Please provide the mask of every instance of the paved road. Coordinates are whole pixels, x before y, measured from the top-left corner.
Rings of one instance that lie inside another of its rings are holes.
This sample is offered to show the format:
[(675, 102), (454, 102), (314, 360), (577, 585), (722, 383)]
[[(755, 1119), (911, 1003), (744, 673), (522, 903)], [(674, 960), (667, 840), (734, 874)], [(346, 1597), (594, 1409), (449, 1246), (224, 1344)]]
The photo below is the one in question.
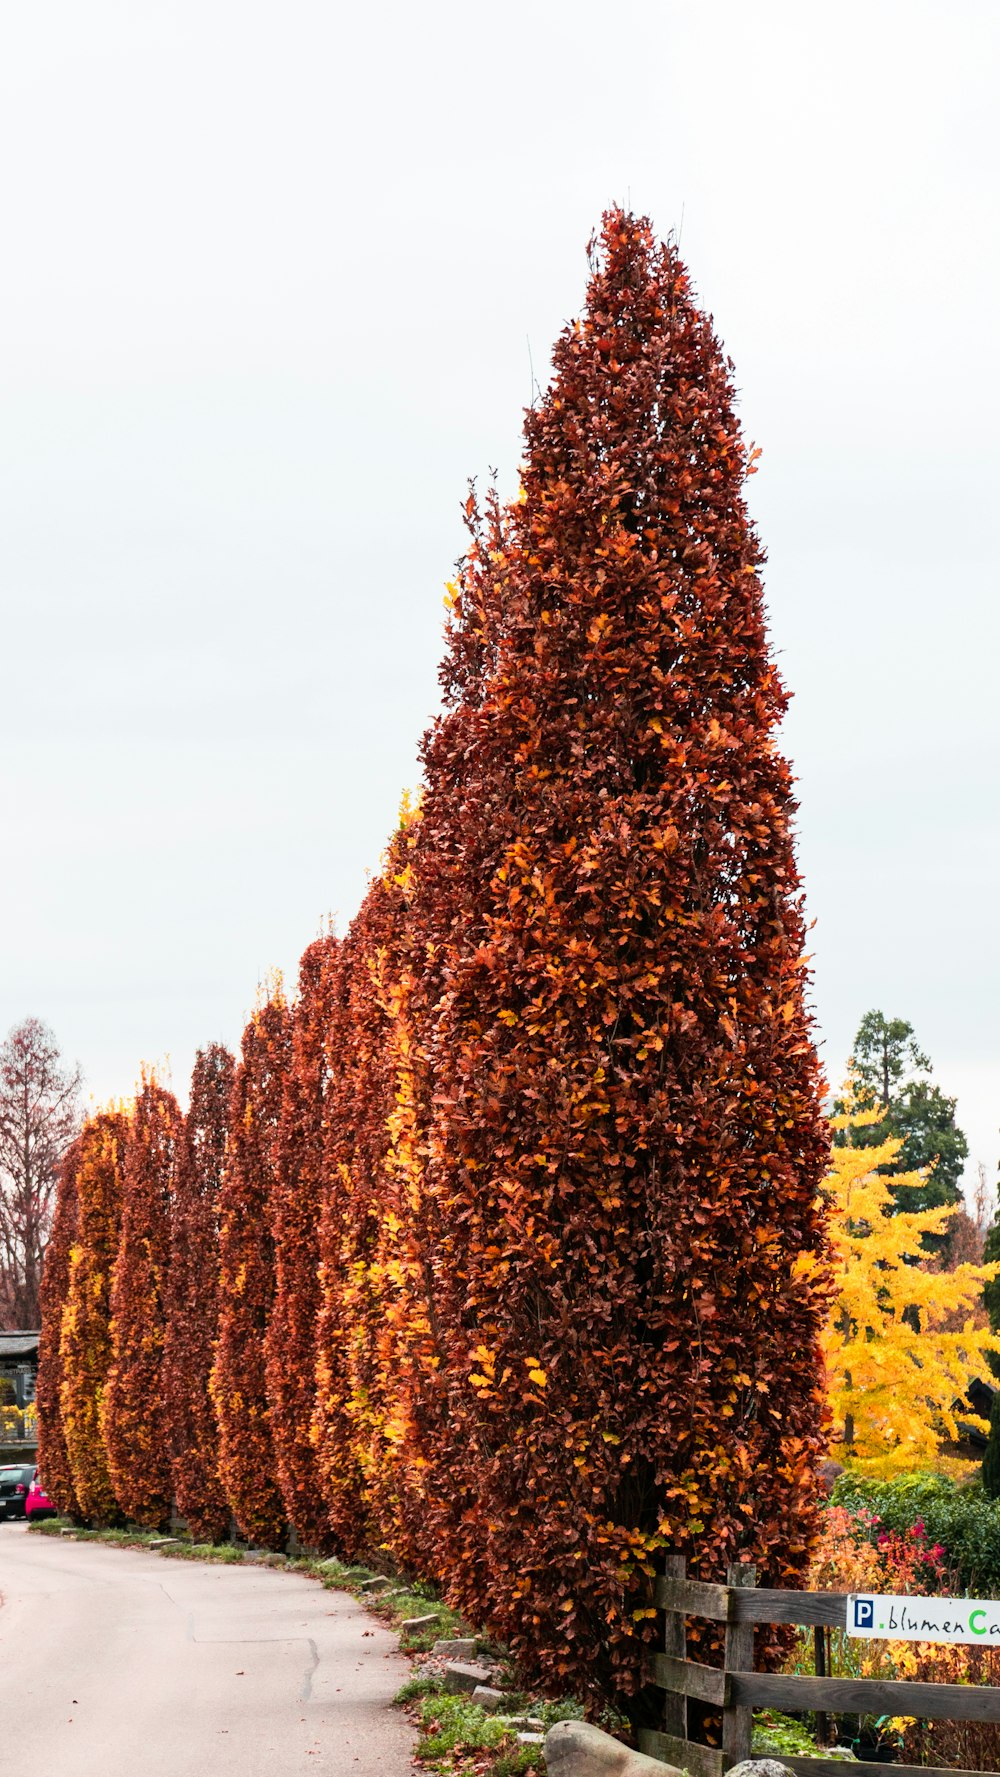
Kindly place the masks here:
[(389, 1633), (349, 1597), (294, 1574), (250, 1567), (213, 1566), (29, 1534), (25, 1526), (0, 1526), (0, 1740), (6, 1769), (51, 1777), (320, 1777), (402, 1777), (410, 1771), (412, 1735), (407, 1717), (388, 1705), (410, 1670)]

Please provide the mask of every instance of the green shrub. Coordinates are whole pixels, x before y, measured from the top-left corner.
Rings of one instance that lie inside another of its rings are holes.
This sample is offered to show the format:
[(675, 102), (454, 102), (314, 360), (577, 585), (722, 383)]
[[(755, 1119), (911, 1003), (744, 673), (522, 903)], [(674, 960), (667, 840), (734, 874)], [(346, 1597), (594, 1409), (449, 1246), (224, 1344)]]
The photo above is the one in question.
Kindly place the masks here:
[(442, 1693), (442, 1679), (440, 1674), (435, 1673), (427, 1675), (415, 1675), (404, 1683), (393, 1699), (394, 1705), (401, 1706), (418, 1699)]
[(347, 1571), (338, 1565), (334, 1567), (330, 1562), (316, 1563), (309, 1563), (308, 1571), (318, 1579), (324, 1588), (345, 1591), (356, 1596), (360, 1595), (360, 1583), (347, 1577)]
[(454, 1633), (453, 1626), (441, 1618), (437, 1624), (418, 1631), (400, 1632), (402, 1651), (412, 1655), (429, 1652), (438, 1640), (450, 1638)]
[(775, 1711), (763, 1711), (754, 1717), (751, 1752), (753, 1758), (781, 1758), (789, 1756), (823, 1756), (814, 1738), (800, 1721)]
[(421, 1736), (417, 1748), (417, 1757), (422, 1760), (437, 1759), (452, 1752), (485, 1750), (500, 1746), (511, 1739), (510, 1730), (499, 1720), (472, 1702), (467, 1695), (442, 1694), (425, 1696), (420, 1709)]
[(534, 1705), (526, 1712), (541, 1720), (547, 1730), (560, 1721), (569, 1720), (583, 1720), (585, 1716), (584, 1705), (575, 1699), (565, 1699), (557, 1702), (544, 1702), (536, 1706)]
[(905, 1475), (888, 1481), (875, 1481), (847, 1473), (839, 1478), (833, 1491), (833, 1503), (853, 1512), (866, 1507), (880, 1522), (869, 1534), (876, 1538), (879, 1527), (903, 1533), (919, 1522), (923, 1524), (928, 1543), (941, 1543), (958, 1589), (974, 1595), (1000, 1596), (1000, 1502), (987, 1498), (978, 1482), (961, 1488), (945, 1477), (926, 1474)]
[(528, 1773), (544, 1774), (546, 1768), (544, 1763), (543, 1748), (539, 1746), (519, 1747), (512, 1751), (502, 1753), (499, 1757), (489, 1768), (488, 1777), (527, 1777)]
[(220, 1544), (179, 1543), (175, 1546), (164, 1548), (158, 1552), (166, 1559), (197, 1561), (219, 1564), (241, 1564), (243, 1560), (243, 1551), (231, 1544), (224, 1543)]

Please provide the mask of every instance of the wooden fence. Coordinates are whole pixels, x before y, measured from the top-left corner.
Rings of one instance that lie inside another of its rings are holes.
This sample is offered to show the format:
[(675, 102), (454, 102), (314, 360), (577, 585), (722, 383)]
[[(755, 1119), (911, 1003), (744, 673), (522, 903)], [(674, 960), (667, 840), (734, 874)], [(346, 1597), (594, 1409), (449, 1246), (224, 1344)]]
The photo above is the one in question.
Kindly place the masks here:
[[(670, 1557), (656, 1590), (656, 1605), (665, 1612), (664, 1651), (653, 1657), (650, 1677), (666, 1693), (662, 1731), (646, 1730), (640, 1736), (640, 1750), (700, 1777), (721, 1777), (735, 1763), (750, 1756), (753, 1709), (903, 1716), (926, 1719), (1000, 1722), (1000, 1687), (759, 1673), (753, 1672), (755, 1624), (789, 1624), (817, 1629), (846, 1626), (847, 1594), (757, 1588), (755, 1567), (730, 1566), (727, 1586), (687, 1580), (684, 1557)], [(724, 1666), (710, 1667), (687, 1658), (686, 1623), (687, 1616), (725, 1625)], [(710, 1705), (722, 1713), (722, 1747), (717, 1749), (688, 1740), (687, 1699)], [(775, 1755), (801, 1777), (832, 1777), (837, 1764), (819, 1757), (785, 1756)], [(892, 1764), (892, 1777), (984, 1777), (981, 1772), (941, 1772), (932, 1768)], [(887, 1766), (878, 1762), (850, 1761), (843, 1777), (887, 1777)], [(817, 1667), (822, 1668), (823, 1637), (816, 1635)]]

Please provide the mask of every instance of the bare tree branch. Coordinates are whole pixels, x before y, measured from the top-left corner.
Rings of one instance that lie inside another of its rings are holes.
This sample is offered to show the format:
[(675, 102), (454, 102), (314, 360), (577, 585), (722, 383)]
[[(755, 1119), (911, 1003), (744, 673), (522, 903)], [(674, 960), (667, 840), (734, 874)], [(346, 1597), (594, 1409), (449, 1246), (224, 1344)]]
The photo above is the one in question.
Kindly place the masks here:
[(80, 1070), (65, 1067), (53, 1034), (39, 1019), (28, 1018), (10, 1032), (0, 1051), (0, 1325), (33, 1328), (40, 1326), (39, 1295), (44, 1254), (49, 1235), (59, 1161), (80, 1128)]

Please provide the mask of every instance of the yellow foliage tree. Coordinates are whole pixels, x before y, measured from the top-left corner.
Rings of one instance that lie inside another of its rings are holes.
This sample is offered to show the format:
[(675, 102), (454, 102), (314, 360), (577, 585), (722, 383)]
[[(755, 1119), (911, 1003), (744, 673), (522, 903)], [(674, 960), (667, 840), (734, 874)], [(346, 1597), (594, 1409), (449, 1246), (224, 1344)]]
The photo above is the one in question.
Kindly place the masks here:
[[(1000, 1265), (959, 1264), (953, 1271), (931, 1270), (921, 1241), (925, 1234), (941, 1234), (956, 1211), (949, 1205), (914, 1213), (895, 1213), (898, 1187), (921, 1184), (921, 1174), (883, 1176), (880, 1169), (894, 1162), (903, 1142), (891, 1137), (875, 1147), (833, 1146), (826, 1186), (830, 1199), (830, 1236), (837, 1290), (824, 1340), (834, 1437), (831, 1455), (861, 1472), (880, 1477), (935, 1464), (943, 1439), (960, 1437), (955, 1412), (973, 1379), (988, 1370), (988, 1352), (1000, 1352), (1000, 1340), (988, 1328), (974, 1324), (973, 1312), (986, 1283), (1000, 1272)], [(876, 1110), (833, 1118), (835, 1130), (878, 1124), (882, 1113)], [(988, 1431), (988, 1425), (962, 1406), (962, 1420)]]

